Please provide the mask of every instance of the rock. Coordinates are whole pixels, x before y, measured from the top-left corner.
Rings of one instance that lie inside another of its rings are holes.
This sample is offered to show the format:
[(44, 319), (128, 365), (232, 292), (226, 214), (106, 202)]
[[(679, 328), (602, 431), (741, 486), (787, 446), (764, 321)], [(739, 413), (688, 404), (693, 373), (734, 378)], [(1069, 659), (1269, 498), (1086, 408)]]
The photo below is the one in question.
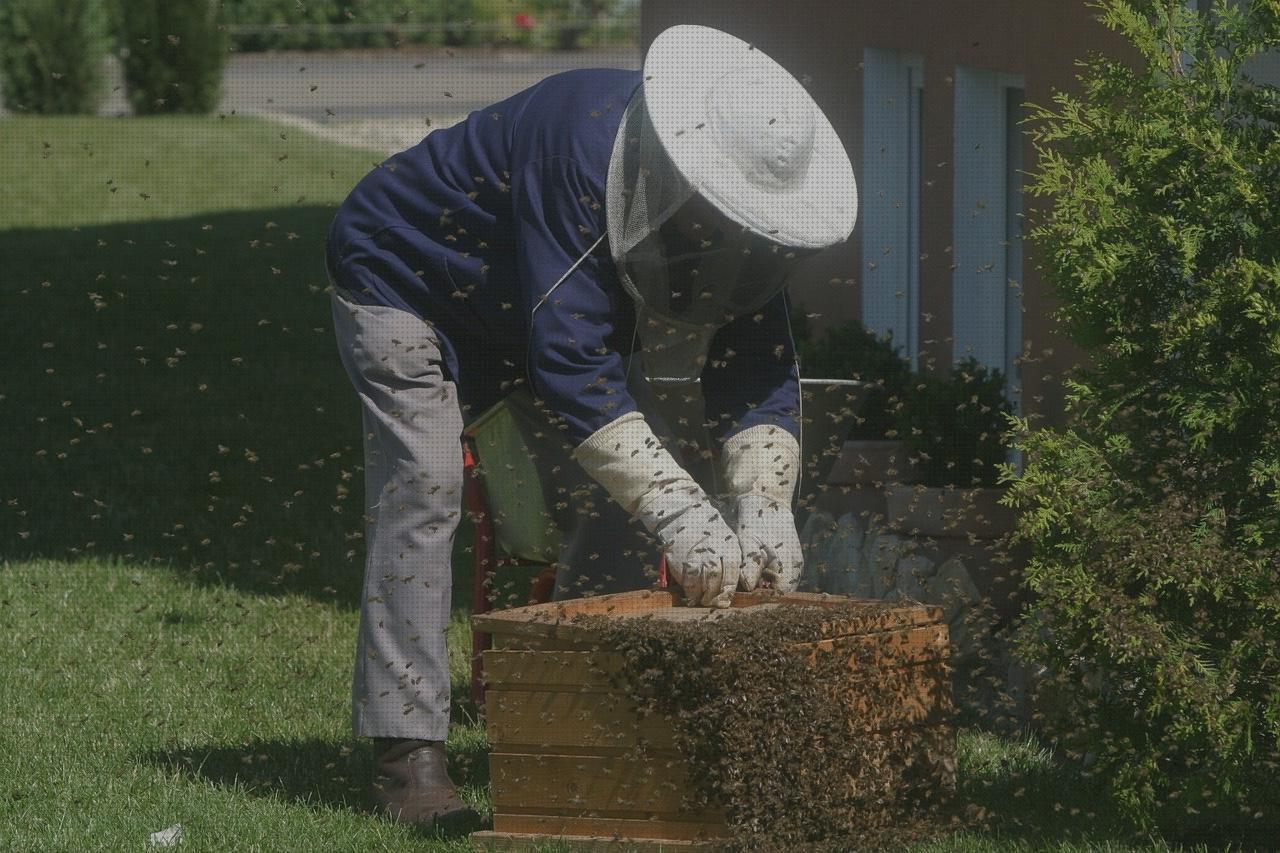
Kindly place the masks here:
[(953, 646), (959, 657), (976, 655), (981, 657), (985, 666), (993, 666), (992, 655), (997, 653), (998, 641), (993, 635), (991, 620), (984, 608), (961, 602), (961, 610), (948, 624)]
[(897, 564), (906, 551), (906, 541), (897, 535), (886, 533), (877, 533), (870, 548), (863, 551), (866, 556), (866, 563), (871, 575), (872, 598), (887, 599), (896, 586)]
[(894, 600), (903, 601), (909, 600), (913, 602), (923, 603), (924, 588), (910, 573), (899, 573), (896, 578), (894, 591), (890, 597)]
[(969, 658), (975, 650), (973, 633), (965, 612), (961, 612), (956, 618), (948, 621), (949, 640), (953, 651), (953, 660), (957, 661)]
[(844, 578), (847, 583), (845, 589), (846, 593), (858, 597), (869, 597), (870, 571), (863, 558), (864, 550), (864, 540), (867, 534), (863, 523), (855, 518), (851, 520), (850, 533), (843, 543), (843, 552), (839, 557), (845, 570)]
[(817, 565), (817, 587), (821, 591), (837, 594), (849, 594), (853, 587), (855, 574), (860, 567), (863, 533), (862, 524), (851, 514), (844, 514), (835, 523), (835, 529), (822, 550)]
[(938, 604), (944, 608), (944, 620), (951, 625), (964, 610), (980, 601), (980, 594), (961, 560), (954, 557), (942, 563), (934, 576), (925, 581), (924, 586), (928, 603)]
[(929, 578), (935, 576), (938, 566), (936, 562), (923, 554), (917, 553), (913, 553), (908, 557), (912, 561), (911, 569), (916, 575), (922, 584)]
[(147, 843), (148, 849), (173, 847), (179, 845), (183, 840), (183, 826), (179, 823), (150, 834)]
[(812, 547), (815, 542), (821, 538), (828, 537), (835, 528), (836, 522), (834, 518), (830, 513), (820, 510), (813, 510), (809, 514), (799, 533), (800, 542), (807, 548)]
[[(857, 568), (852, 577), (852, 583), (849, 594), (855, 597), (868, 599), (877, 598), (875, 577), (872, 565), (865, 560), (866, 548), (860, 548), (857, 556), (859, 560)], [(873, 538), (869, 535), (865, 538)]]
[(1044, 668), (1038, 665), (1028, 665), (1016, 657), (1010, 656), (1006, 674), (1006, 686), (1011, 701), (1013, 714), (1021, 721), (1029, 720), (1029, 688), (1035, 679), (1040, 676)]
[(831, 514), (820, 510), (813, 510), (808, 516), (799, 534), (804, 556), (804, 571), (798, 588), (803, 591), (819, 591), (821, 579), (818, 567), (830, 561), (828, 556), (830, 541), (837, 529), (836, 520)]
[(901, 597), (904, 596), (918, 602), (926, 602), (926, 594), (924, 583), (932, 574), (935, 564), (925, 556), (918, 554), (913, 554), (901, 558), (898, 562), (897, 567), (896, 587)]

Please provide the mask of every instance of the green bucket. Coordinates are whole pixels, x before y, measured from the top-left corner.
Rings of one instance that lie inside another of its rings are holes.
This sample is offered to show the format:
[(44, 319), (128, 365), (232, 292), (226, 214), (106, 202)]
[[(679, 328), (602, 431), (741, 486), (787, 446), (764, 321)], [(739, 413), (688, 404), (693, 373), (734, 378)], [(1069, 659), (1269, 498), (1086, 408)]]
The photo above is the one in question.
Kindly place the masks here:
[(553, 563), (560, 554), (562, 538), (547, 504), (540, 475), (530, 448), (531, 440), (522, 433), (508, 399), (493, 406), (474, 421), (465, 431), (474, 443), (482, 486), (500, 554), (507, 559), (536, 563)]

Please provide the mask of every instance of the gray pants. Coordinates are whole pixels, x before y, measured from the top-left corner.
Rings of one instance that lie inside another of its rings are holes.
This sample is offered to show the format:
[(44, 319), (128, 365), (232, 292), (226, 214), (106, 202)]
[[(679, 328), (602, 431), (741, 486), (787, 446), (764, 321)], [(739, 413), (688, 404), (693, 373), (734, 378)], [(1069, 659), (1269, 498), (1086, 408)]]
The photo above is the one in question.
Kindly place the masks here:
[[(462, 415), (455, 383), (445, 377), (438, 337), (432, 327), (413, 315), (392, 307), (360, 305), (347, 300), (335, 289), (331, 300), (339, 354), (361, 402), (364, 436), (367, 552), (352, 693), (352, 719), (355, 736), (445, 740), (451, 703), (446, 641), (450, 612), (453, 541), (463, 504)], [(557, 523), (567, 533), (557, 572), (556, 597), (643, 588), (653, 583), (654, 548), (642, 538), (640, 528), (567, 456), (564, 444), (546, 439), (556, 432), (528, 401), (513, 402), (512, 409), (523, 432), (545, 462), (542, 489), (564, 505)]]
[(445, 740), (449, 723), (450, 685), (445, 644), (451, 597), (450, 557), (461, 506), (463, 477), (460, 439), (463, 423), (455, 384), (444, 377), (440, 346), (433, 330), (415, 316), (392, 307), (356, 305), (333, 292), (333, 315), (341, 359), (360, 399), (363, 411), (367, 553), (352, 697), (352, 717), (355, 736)]

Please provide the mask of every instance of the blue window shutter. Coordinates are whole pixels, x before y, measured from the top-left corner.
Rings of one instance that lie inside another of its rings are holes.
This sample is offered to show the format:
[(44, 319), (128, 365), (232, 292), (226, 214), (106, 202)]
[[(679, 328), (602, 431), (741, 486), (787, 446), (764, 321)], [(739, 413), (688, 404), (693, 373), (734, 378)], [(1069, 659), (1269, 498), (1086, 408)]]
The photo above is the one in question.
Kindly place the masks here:
[(953, 311), (953, 363), (971, 356), (987, 366), (1004, 372), (1009, 397), (1020, 410), (1020, 385), (1016, 360), (1021, 352), (1021, 286), (1022, 282), (1021, 223), (1021, 131), (1017, 126), (1024, 83), (1020, 76), (958, 65), (955, 77), (955, 120), (952, 295)]
[(923, 62), (919, 56), (869, 48), (864, 51), (863, 76), (863, 150), (859, 200), (862, 229), (862, 324), (876, 335), (891, 337), (898, 350), (915, 365), (919, 347), (919, 203)]

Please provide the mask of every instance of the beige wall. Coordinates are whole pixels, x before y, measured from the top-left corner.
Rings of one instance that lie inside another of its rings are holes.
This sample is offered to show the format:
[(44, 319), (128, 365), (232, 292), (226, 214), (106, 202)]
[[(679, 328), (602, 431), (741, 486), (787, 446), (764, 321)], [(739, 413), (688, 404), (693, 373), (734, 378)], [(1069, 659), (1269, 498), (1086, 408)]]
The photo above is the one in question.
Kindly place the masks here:
[[(797, 0), (788, 3), (760, 0), (643, 0), (641, 43), (647, 45), (663, 28), (678, 23), (702, 24), (722, 29), (759, 46), (799, 78), (812, 77), (808, 87), (839, 133), (856, 168), (861, 160), (862, 79), (859, 66), (865, 46), (920, 54), (924, 61), (923, 169), (921, 195), (921, 249), (920, 292), (922, 363), (950, 364), (951, 286), (953, 111), (952, 77), (958, 64), (1023, 75), (1027, 102), (1049, 106), (1053, 90), (1078, 91), (1074, 63), (1092, 49), (1120, 57), (1133, 56), (1117, 35), (1099, 25), (1083, 0)], [(1036, 270), (1038, 262), (1033, 246), (1024, 244), (1023, 291), (1023, 345), (1031, 360), (1022, 365), (1024, 413), (1041, 413), (1048, 422), (1059, 422), (1062, 402), (1059, 374), (1081, 357), (1054, 330), (1049, 314), (1054, 304)], [(861, 231), (857, 228), (849, 242), (824, 254), (793, 291), (806, 311), (820, 313), (820, 325), (858, 317)], [(1025, 136), (1023, 160), (1026, 170), (1034, 169), (1034, 149)], [(1024, 213), (1040, 201), (1024, 195)]]

